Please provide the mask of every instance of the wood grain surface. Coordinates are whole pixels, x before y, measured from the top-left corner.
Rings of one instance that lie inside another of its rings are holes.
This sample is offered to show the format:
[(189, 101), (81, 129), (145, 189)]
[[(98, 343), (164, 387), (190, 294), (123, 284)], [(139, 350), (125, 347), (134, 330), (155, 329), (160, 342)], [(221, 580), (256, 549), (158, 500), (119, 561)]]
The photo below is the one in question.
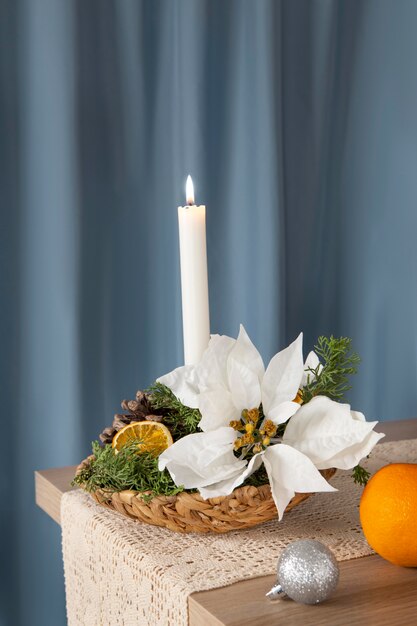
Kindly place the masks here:
[(256, 578), (219, 589), (191, 595), (189, 601), (190, 625), (195, 626), (269, 626), (275, 624), (295, 625), (334, 626), (356, 624), (363, 626), (386, 624), (410, 626), (417, 624), (417, 569), (395, 567), (376, 555), (340, 563), (340, 580), (335, 594), (327, 601), (319, 605), (309, 606), (298, 604), (290, 600), (279, 600), (272, 602), (265, 597), (265, 593), (275, 582), (274, 576)]
[(64, 493), (72, 489), (71, 482), (75, 474), (76, 466), (67, 466), (69, 467), (56, 468), (35, 472), (35, 492), (36, 504), (42, 509), (55, 521), (60, 525), (60, 510), (61, 498)]
[[(275, 576), (266, 576), (243, 581), (226, 587), (193, 594), (189, 599), (190, 626), (272, 626), (280, 624), (287, 626), (354, 626), (417, 626), (417, 568), (401, 568), (393, 565), (376, 556), (340, 562), (340, 582), (334, 595), (327, 602), (314, 606), (304, 606), (288, 600), (269, 601), (264, 595), (275, 582)], [(70, 483), (75, 472), (75, 466), (35, 471), (36, 502), (55, 522), (60, 523), (60, 501), (63, 493), (71, 489)], [(417, 419), (379, 423), (376, 429), (387, 434), (383, 441), (417, 438)]]

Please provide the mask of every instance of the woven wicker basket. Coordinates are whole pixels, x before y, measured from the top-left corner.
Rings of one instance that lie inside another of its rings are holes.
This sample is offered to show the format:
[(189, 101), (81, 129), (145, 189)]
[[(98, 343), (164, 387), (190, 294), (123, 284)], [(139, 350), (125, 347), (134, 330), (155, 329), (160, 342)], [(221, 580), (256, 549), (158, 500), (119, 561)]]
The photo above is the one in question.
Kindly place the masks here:
[[(100, 490), (91, 493), (92, 498), (101, 505), (118, 512), (130, 518), (154, 525), (164, 527), (176, 532), (185, 533), (197, 532), (202, 533), (214, 532), (221, 533), (248, 528), (276, 518), (277, 512), (271, 493), (269, 483), (259, 487), (245, 486), (237, 488), (229, 496), (219, 497), (204, 500), (199, 493), (182, 492), (174, 496), (157, 496), (149, 501), (143, 500), (143, 493), (127, 490), (110, 494)], [(286, 513), (313, 494), (295, 494), (286, 509)], [(322, 475), (327, 479), (331, 478), (335, 473), (335, 469), (321, 470)], [(89, 460), (88, 458), (78, 467), (77, 471), (85, 467)]]

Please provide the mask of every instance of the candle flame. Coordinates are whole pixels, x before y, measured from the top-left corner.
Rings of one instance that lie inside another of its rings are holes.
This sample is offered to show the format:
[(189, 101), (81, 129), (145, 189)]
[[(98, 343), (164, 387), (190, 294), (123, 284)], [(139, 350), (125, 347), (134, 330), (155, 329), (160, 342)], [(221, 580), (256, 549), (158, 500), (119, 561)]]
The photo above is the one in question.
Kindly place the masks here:
[(187, 205), (194, 205), (195, 201), (194, 196), (194, 188), (192, 179), (190, 175), (189, 174), (186, 180), (186, 199)]

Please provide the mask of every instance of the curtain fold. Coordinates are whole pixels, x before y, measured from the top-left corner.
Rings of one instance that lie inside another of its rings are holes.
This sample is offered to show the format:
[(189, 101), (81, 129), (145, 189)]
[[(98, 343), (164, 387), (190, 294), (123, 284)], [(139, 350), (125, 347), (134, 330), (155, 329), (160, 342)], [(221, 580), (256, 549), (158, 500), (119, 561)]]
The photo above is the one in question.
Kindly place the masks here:
[(0, 237), (2, 307), (0, 316), (3, 429), (0, 478), (3, 539), (1, 550), (0, 625), (27, 626), (64, 625), (65, 619), (59, 528), (34, 506), (32, 470), (76, 463), (88, 453), (91, 440), (109, 423), (120, 402), (182, 362), (177, 206), (183, 203), (186, 174), (194, 176), (197, 202), (207, 204), (211, 331), (235, 336), (242, 321), (266, 360), (304, 329), (306, 351), (320, 334), (348, 334), (364, 359), (350, 398), (371, 419), (399, 419), (417, 414), (416, 175), (417, 151), (416, 3), (412, 0), (256, 0), (73, 0), (6, 0), (0, 4)]

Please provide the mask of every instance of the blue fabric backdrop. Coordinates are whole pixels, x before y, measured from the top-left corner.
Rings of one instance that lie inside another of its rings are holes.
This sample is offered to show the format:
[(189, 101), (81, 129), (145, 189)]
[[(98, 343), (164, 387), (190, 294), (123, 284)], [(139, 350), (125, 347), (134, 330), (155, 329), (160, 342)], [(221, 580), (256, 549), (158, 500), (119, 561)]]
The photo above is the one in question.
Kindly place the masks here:
[(412, 0), (275, 0), (88, 0), (3, 0), (0, 4), (0, 196), (2, 433), (0, 438), (1, 578), (0, 625), (57, 626), (66, 623), (59, 528), (34, 505), (32, 471), (37, 468), (74, 464), (87, 454), (90, 441), (110, 422), (120, 400), (182, 362), (182, 344), (176, 206), (183, 202), (185, 174), (193, 174), (198, 201), (207, 203), (209, 271), (212, 331), (235, 335), (242, 321), (266, 359), (303, 329), (308, 349), (319, 333), (351, 335), (364, 360), (350, 399), (370, 418), (395, 419), (417, 415), (417, 247), (417, 143), (416, 2)]

